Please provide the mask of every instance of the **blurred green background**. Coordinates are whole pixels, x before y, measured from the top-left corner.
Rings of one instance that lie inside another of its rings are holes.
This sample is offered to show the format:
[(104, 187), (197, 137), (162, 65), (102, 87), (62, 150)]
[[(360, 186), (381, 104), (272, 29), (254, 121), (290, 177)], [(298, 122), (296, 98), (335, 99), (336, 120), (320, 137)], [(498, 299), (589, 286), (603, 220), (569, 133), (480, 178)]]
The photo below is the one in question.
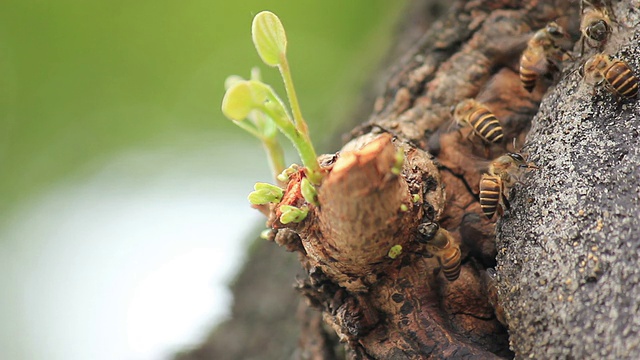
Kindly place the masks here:
[[(239, 262), (248, 229), (262, 221), (259, 216), (246, 218), (248, 207), (245, 198), (253, 182), (270, 180), (269, 168), (258, 142), (228, 121), (219, 112), (225, 77), (234, 73), (248, 78), (251, 66), (260, 66), (264, 78), (285, 98), (277, 71), (263, 65), (252, 46), (250, 32), (251, 17), (263, 9), (272, 10), (282, 19), (289, 39), (289, 59), (300, 102), (313, 139), (320, 143), (346, 120), (357, 100), (365, 80), (375, 70), (389, 43), (395, 22), (406, 2), (381, 0), (325, 1), (127, 1), (115, 0), (73, 1), (3, 0), (0, 13), (0, 237), (0, 284), (4, 295), (0, 302), (0, 358), (39, 359), (145, 359), (188, 342), (197, 342), (199, 338), (176, 341), (170, 338), (137, 341), (129, 329), (138, 309), (150, 308), (140, 297), (132, 307), (132, 294), (149, 284), (142, 280), (158, 279), (166, 291), (171, 291), (166, 264), (177, 267), (195, 262), (175, 254), (233, 254), (225, 257)], [(192, 270), (207, 273), (196, 286), (209, 287), (214, 267)], [(118, 296), (113, 309), (107, 310), (101, 291)], [(233, 245), (219, 244), (217, 249), (208, 243), (231, 236)], [(152, 312), (138, 320), (156, 326)], [(91, 314), (109, 315), (109, 327)], [(186, 273), (174, 283), (185, 283), (196, 275)], [(211, 298), (223, 297), (214, 288)], [(232, 270), (225, 270), (223, 277), (227, 281)], [(299, 161), (289, 154), (288, 163)], [(175, 306), (191, 307), (176, 300)]]
[(237, 74), (247, 77), (252, 66), (261, 65), (265, 80), (281, 89), (277, 72), (262, 65), (253, 48), (250, 37), (250, 25), (253, 14), (268, 8), (280, 16), (288, 31), (290, 63), (305, 115), (316, 138), (334, 127), (336, 121), (344, 117), (368, 72), (374, 68), (389, 37), (389, 27), (401, 6), (398, 2), (379, 1), (279, 2), (253, 1), (84, 1), (62, 0), (54, 1), (5, 1), (0, 16), (1, 152), (0, 205), (4, 211), (26, 197), (42, 191), (52, 183), (85, 170), (88, 163), (94, 164), (118, 151), (141, 144), (150, 147), (176, 143), (195, 145), (220, 137), (245, 136), (221, 116), (219, 106), (223, 93), (223, 82), (226, 75)]

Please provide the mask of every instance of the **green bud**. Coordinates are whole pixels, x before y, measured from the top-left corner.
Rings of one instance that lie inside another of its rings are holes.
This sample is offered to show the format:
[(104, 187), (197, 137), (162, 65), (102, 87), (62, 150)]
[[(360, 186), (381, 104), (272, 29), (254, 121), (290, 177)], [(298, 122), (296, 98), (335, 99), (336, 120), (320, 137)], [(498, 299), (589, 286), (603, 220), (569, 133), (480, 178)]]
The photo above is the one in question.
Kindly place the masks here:
[(271, 229), (266, 229), (260, 232), (260, 238), (267, 240), (269, 240), (269, 237), (271, 233), (273, 230)]
[(251, 204), (257, 205), (261, 205), (269, 203), (273, 203), (277, 202), (276, 198), (272, 194), (267, 191), (263, 190), (252, 191), (248, 196), (248, 199)]
[(254, 186), (254, 190), (262, 190), (267, 191), (271, 194), (278, 198), (278, 202), (281, 199), (284, 193), (284, 190), (278, 186), (271, 184), (267, 183), (257, 182)]
[(317, 192), (315, 188), (306, 177), (301, 180), (301, 192), (305, 200), (309, 203), (317, 206), (318, 205), (317, 196)]
[(280, 222), (283, 224), (294, 223), (298, 223), (304, 220), (308, 213), (308, 208), (304, 207), (302, 208), (298, 208), (293, 206), (287, 205), (281, 205), (280, 209), (282, 213), (280, 217)]
[(252, 204), (256, 205), (260, 205), (270, 203), (275, 203), (279, 202), (282, 198), (283, 194), (283, 189), (277, 186), (271, 184), (265, 183), (256, 183), (254, 187), (255, 191), (251, 192), (248, 197), (248, 199)]
[(394, 259), (402, 253), (402, 246), (398, 244), (399, 245), (396, 245), (392, 246), (388, 253), (388, 257), (392, 259)]
[(420, 195), (418, 194), (414, 194), (412, 198), (413, 203), (416, 203), (420, 201)]
[(276, 66), (280, 64), (282, 55), (286, 54), (287, 40), (284, 28), (279, 18), (271, 12), (264, 11), (257, 14), (254, 18), (252, 24), (252, 37), (254, 45), (263, 62), (270, 66)]
[(395, 175), (399, 175), (402, 169), (405, 157), (404, 154), (404, 149), (400, 147), (397, 151), (395, 155), (395, 162), (391, 170), (391, 172)]
[(278, 175), (277, 176), (277, 180), (281, 181), (283, 183), (287, 183), (289, 180), (290, 176), (299, 170), (299, 166), (296, 164), (292, 164), (291, 166), (287, 168)]
[(400, 209), (403, 213), (404, 212), (408, 211), (408, 206), (406, 204), (402, 204), (400, 205)]

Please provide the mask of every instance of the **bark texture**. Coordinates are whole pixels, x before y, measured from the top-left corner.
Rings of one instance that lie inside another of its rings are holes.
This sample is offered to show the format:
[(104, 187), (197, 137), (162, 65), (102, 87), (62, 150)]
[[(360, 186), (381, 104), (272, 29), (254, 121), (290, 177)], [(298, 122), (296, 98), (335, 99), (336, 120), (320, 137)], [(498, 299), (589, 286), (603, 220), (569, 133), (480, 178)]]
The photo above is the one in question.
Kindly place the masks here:
[[(283, 225), (277, 220), (278, 205), (271, 210), (272, 240), (288, 250), (297, 252), (305, 274), (298, 279), (297, 288), (322, 316), (301, 305), (298, 311), (304, 320), (300, 348), (294, 355), (300, 358), (420, 359), (425, 358), (640, 358), (638, 272), (640, 199), (639, 109), (635, 101), (617, 102), (604, 88), (596, 91), (582, 83), (576, 70), (583, 58), (567, 64), (558, 85), (547, 92), (554, 79), (540, 78), (532, 94), (523, 89), (517, 70), (519, 57), (530, 34), (556, 18), (578, 40), (579, 4), (566, 1), (537, 1), (482, 0), (454, 2), (450, 10), (398, 61), (383, 93), (377, 100), (369, 120), (352, 131), (349, 141), (338, 153), (322, 158), (327, 177), (319, 188), (319, 207), (311, 206), (309, 218), (297, 225)], [(498, 248), (496, 252), (496, 223), (484, 218), (478, 200), (478, 183), (487, 161), (509, 151), (517, 151), (525, 143), (531, 159), (541, 167), (512, 190), (511, 208), (497, 223)], [(476, 139), (466, 139), (472, 129), (451, 130), (451, 107), (467, 97), (484, 102), (503, 124), (506, 142), (486, 148)], [(417, 239), (416, 227), (424, 221), (436, 221), (451, 233), (463, 256), (460, 277), (454, 281), (445, 280), (438, 261)], [(633, 70), (639, 67), (638, 3), (624, 1), (613, 4), (617, 21), (613, 36), (604, 51), (627, 61)], [(398, 150), (406, 156), (400, 174), (391, 173)], [(304, 201), (297, 190), (287, 194), (289, 204), (303, 205)], [(338, 350), (335, 334), (348, 345), (346, 351)], [(388, 256), (392, 247), (402, 245), (401, 255)], [(199, 355), (183, 359), (207, 358), (204, 351)], [(508, 334), (498, 319), (509, 326)]]
[[(543, 102), (528, 136), (528, 151), (541, 170), (529, 174), (525, 185), (516, 189), (512, 209), (498, 224), (498, 249), (497, 286), (511, 334), (511, 346), (517, 358), (640, 359), (640, 170), (640, 109), (637, 100), (617, 101), (604, 87), (595, 90), (581, 81), (579, 73), (566, 70), (560, 82)], [(612, 3), (617, 21), (612, 38), (602, 51), (627, 62), (636, 76), (640, 73), (639, 1), (621, 1)], [(596, 51), (585, 53), (585, 59)]]
[[(291, 251), (298, 251), (309, 277), (298, 286), (313, 306), (321, 310), (325, 320), (350, 347), (357, 358), (492, 358), (510, 356), (505, 331), (496, 318), (485, 291), (484, 268), (495, 264), (494, 223), (483, 217), (477, 199), (482, 157), (494, 158), (514, 148), (500, 144), (486, 148), (468, 140), (471, 128), (451, 132), (451, 107), (466, 98), (476, 98), (489, 106), (502, 120), (508, 144), (522, 141), (547, 85), (542, 78), (534, 93), (524, 90), (515, 69), (527, 38), (549, 21), (570, 14), (570, 5), (545, 2), (478, 1), (455, 3), (449, 13), (426, 34), (389, 82), (386, 94), (377, 101), (374, 114), (368, 122), (352, 133), (352, 140), (334, 155), (325, 157), (322, 164), (327, 176), (318, 189), (318, 206), (308, 204), (312, 211), (303, 223), (283, 225), (277, 220), (281, 204), (302, 206), (306, 203), (297, 189), (304, 172), (294, 175), (288, 185), (283, 202), (272, 207), (269, 224), (274, 228), (274, 241)], [(430, 254), (417, 240), (417, 226), (424, 222), (436, 221), (453, 235), (453, 247), (461, 247), (463, 265), (460, 277), (451, 283), (439, 273), (441, 261), (438, 253)], [(406, 158), (399, 174), (393, 173), (394, 155), (400, 151)], [(403, 252), (397, 256), (389, 251), (400, 246)], [(298, 236), (280, 236), (285, 230)]]

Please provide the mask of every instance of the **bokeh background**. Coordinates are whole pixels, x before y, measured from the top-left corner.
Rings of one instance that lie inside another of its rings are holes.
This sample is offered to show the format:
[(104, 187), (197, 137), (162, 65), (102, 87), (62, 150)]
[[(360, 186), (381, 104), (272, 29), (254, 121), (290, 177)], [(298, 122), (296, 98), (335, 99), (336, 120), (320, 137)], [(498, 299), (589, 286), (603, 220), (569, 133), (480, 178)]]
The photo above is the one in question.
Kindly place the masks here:
[[(199, 342), (211, 327), (229, 315), (231, 296), (226, 287), (240, 266), (250, 241), (255, 238), (265, 220), (247, 204), (246, 197), (254, 182), (272, 180), (261, 144), (223, 117), (220, 111), (224, 79), (234, 73), (248, 78), (251, 66), (260, 66), (264, 78), (285, 98), (277, 71), (263, 65), (253, 48), (250, 35), (251, 17), (263, 9), (274, 11), (284, 22), (289, 41), (289, 58), (298, 95), (313, 138), (322, 145), (344, 122), (358, 102), (365, 79), (378, 67), (405, 2), (381, 0), (275, 1), (60, 0), (53, 1), (3, 0), (0, 11), (0, 359), (161, 359)], [(288, 152), (287, 163), (299, 161), (293, 152)]]

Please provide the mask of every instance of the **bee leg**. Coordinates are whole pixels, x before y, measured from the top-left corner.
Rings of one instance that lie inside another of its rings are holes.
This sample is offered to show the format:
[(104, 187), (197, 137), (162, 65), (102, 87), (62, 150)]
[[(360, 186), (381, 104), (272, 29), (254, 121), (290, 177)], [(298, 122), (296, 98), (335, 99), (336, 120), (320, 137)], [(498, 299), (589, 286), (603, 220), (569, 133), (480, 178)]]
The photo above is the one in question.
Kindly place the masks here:
[(438, 276), (438, 275), (440, 272), (442, 268), (441, 266), (439, 267), (437, 267), (433, 269), (433, 273), (434, 277)]
[(608, 82), (604, 82), (604, 86), (605, 90), (606, 90), (613, 95), (614, 99), (616, 102), (616, 103), (620, 104), (621, 100), (621, 96), (618, 93)]
[(502, 203), (506, 209), (506, 210), (510, 210), (511, 206), (510, 207), (510, 203), (506, 196), (503, 195), (502, 198)]
[(569, 60), (574, 61), (575, 61), (575, 59), (571, 53), (570, 51), (566, 50), (561, 48), (561, 51), (563, 55), (562, 60), (562, 61), (566, 61), (566, 58), (564, 57), (568, 57)]
[(467, 133), (466, 139), (473, 144), (473, 140), (472, 140), (475, 135), (474, 131), (470, 131), (468, 135)]
[(500, 204), (500, 206), (498, 206), (496, 210), (496, 215), (497, 213), (498, 218), (503, 216), (505, 211), (504, 207), (503, 209), (503, 204)]
[(475, 137), (475, 133), (476, 132), (472, 131), (467, 135), (466, 139), (471, 145), (474, 150), (476, 149), (476, 145), (473, 139)]

